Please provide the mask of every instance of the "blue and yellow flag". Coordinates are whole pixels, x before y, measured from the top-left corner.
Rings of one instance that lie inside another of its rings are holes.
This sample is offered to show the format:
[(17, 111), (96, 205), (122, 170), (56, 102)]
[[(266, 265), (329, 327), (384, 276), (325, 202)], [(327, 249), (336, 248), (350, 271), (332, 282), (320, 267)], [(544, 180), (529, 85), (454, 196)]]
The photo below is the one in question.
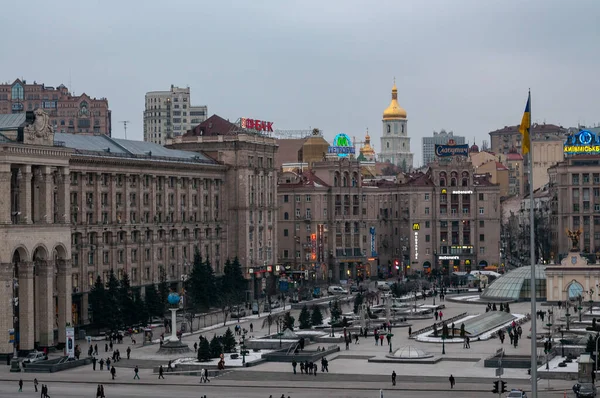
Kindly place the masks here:
[(530, 152), (530, 139), (531, 117), (531, 96), (529, 92), (528, 97), (525, 109), (519, 129), (522, 136), (522, 154), (525, 155)]

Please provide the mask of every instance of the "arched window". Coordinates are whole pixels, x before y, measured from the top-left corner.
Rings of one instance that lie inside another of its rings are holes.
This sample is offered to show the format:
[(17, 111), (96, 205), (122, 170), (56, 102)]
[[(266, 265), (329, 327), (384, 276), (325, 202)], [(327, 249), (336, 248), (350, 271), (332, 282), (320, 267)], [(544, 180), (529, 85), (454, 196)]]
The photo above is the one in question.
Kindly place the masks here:
[(468, 186), (469, 177), (469, 173), (465, 171), (463, 172), (462, 173), (462, 186), (464, 187)]
[(406, 125), (402, 124), (401, 129), (402, 133), (406, 132), (405, 131), (405, 126)]
[(338, 185), (338, 177), (336, 176), (334, 176), (334, 187), (337, 187)]
[(389, 150), (390, 146), (389, 142), (386, 142), (386, 148), (388, 148)]
[(23, 100), (24, 98), (24, 91), (23, 87), (20, 83), (16, 83), (12, 88), (11, 97), (12, 100)]
[(387, 124), (387, 133), (390, 133), (391, 132), (391, 128), (390, 124)]
[(457, 176), (458, 176), (456, 172), (452, 172), (451, 175), (451, 186), (457, 186)]
[(576, 281), (572, 281), (570, 285), (569, 285), (567, 289), (568, 297), (570, 299), (575, 299), (583, 295), (583, 288), (581, 284)]
[(439, 176), (440, 182), (440, 186), (442, 186), (442, 187), (446, 186), (446, 174), (445, 172), (441, 172)]
[(345, 187), (347, 186), (347, 178), (345, 175), (342, 180), (342, 186)]
[(284, 220), (288, 220), (289, 218), (289, 214), (290, 213), (286, 212), (284, 214)]

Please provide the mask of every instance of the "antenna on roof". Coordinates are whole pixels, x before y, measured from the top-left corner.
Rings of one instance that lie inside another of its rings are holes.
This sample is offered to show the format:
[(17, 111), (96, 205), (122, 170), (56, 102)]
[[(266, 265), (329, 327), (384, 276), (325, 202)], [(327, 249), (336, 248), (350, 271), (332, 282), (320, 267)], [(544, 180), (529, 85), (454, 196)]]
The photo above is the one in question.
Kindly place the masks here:
[(131, 122), (129, 121), (125, 120), (127, 121), (121, 121), (118, 123), (123, 123), (124, 127), (124, 131), (125, 139), (127, 139), (127, 124)]

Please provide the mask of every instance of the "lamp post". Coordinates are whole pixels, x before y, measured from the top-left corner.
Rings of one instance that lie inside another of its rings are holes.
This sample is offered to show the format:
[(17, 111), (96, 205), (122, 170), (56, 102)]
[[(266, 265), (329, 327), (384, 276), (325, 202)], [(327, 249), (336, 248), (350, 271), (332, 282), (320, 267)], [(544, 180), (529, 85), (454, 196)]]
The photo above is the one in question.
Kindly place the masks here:
[(283, 326), (283, 319), (279, 318), (281, 319), (278, 319), (278, 327), (279, 333), (278, 331), (279, 341), (279, 348), (282, 348), (282, 344)]
[(583, 298), (580, 294), (578, 297), (578, 307), (577, 307), (579, 315), (579, 322), (583, 321), (582, 320), (582, 311), (583, 307), (582, 306)]
[(570, 329), (570, 318), (571, 314), (569, 312), (569, 303), (568, 299), (565, 303), (566, 309), (565, 318), (566, 316), (566, 330), (569, 331)]
[(546, 351), (546, 370), (549, 370), (549, 365), (548, 356), (550, 352), (551, 348), (552, 340), (552, 324), (553, 326), (552, 320), (552, 316), (553, 312), (551, 310), (550, 312), (548, 322), (546, 325), (549, 329), (548, 336), (548, 347)]
[(593, 304), (593, 297), (594, 291), (591, 287), (588, 292), (589, 296), (589, 306), (590, 314), (592, 314)]
[(561, 335), (561, 341), (560, 339), (561, 345), (561, 357), (564, 357), (564, 331), (562, 328), (562, 326), (560, 326), (559, 325), (558, 330)]
[(442, 355), (443, 355), (447, 354), (445, 352), (445, 338), (446, 338), (445, 334), (442, 334)]
[(243, 329), (242, 340), (242, 348), (241, 346), (242, 354), (242, 365), (244, 366), (246, 362), (245, 360), (246, 352), (245, 340), (246, 336), (246, 331), (247, 330)]
[[(181, 303), (183, 311), (183, 317), (184, 321), (187, 320), (186, 313), (186, 296), (185, 298), (186, 290), (186, 283), (189, 277), (187, 274), (183, 274), (179, 277), (182, 283), (181, 292)], [(191, 325), (191, 321), (190, 324), (190, 333), (192, 330)]]

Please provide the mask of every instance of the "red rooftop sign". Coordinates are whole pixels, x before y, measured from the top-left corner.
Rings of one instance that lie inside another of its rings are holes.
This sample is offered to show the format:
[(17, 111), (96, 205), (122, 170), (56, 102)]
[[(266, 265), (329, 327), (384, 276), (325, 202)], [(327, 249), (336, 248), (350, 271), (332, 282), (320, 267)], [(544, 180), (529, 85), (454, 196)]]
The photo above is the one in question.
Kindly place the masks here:
[(247, 129), (258, 131), (267, 132), (273, 132), (273, 122), (270, 122), (253, 119), (247, 118), (241, 118), (241, 127)]

